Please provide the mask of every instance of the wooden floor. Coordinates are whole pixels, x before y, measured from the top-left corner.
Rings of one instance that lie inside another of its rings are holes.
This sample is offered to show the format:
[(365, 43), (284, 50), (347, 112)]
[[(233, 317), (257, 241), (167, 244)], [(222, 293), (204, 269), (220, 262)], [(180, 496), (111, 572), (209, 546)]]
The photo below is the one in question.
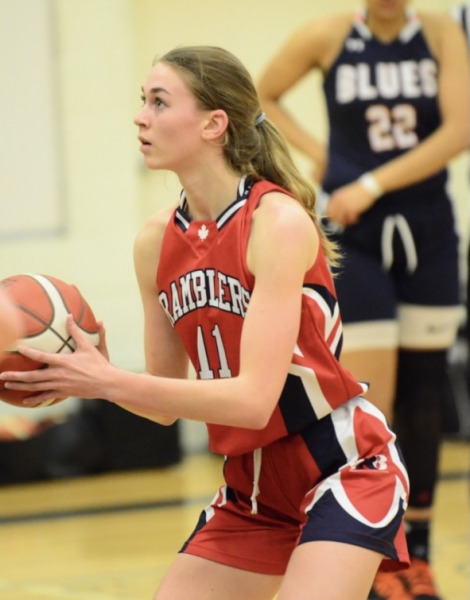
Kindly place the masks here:
[[(187, 457), (180, 465), (164, 469), (128, 472), (91, 477), (0, 488), (0, 600), (149, 600), (167, 566), (194, 525), (200, 511), (210, 500), (221, 481), (221, 459), (206, 454)], [(441, 476), (437, 495), (436, 518), (433, 536), (434, 567), (440, 590), (445, 600), (470, 600), (469, 485), (470, 449), (469, 442), (445, 442), (441, 458)]]

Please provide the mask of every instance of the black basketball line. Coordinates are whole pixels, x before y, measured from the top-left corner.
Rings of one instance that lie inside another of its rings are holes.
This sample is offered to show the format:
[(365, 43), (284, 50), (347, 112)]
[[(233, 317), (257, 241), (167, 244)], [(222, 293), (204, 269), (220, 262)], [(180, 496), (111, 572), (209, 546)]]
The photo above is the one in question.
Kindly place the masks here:
[[(73, 338), (69, 334), (65, 337), (56, 330), (52, 325), (28, 308), (15, 302), (16, 305), (19, 310), (30, 317), (43, 327), (42, 331), (36, 334), (26, 334), (23, 339), (32, 339), (40, 335), (44, 335), (48, 331), (54, 334), (57, 339), (61, 344), (54, 353), (59, 354), (66, 348), (72, 353), (76, 350)], [(80, 302), (80, 307), (78, 317), (73, 316), (76, 323), (81, 330), (86, 333), (96, 333), (92, 329), (88, 330), (80, 323), (85, 316), (88, 305), (78, 289), (74, 286), (61, 282), (70, 287), (77, 295)], [(54, 320), (56, 311), (48, 291), (41, 280), (32, 275), (26, 275), (24, 276), (34, 280), (36, 284), (40, 286), (45, 294), (52, 313), (52, 320)], [(54, 281), (49, 277), (45, 275), (38, 276), (46, 279), (49, 284), (53, 286), (61, 301), (67, 313), (73, 313), (68, 305), (65, 297)], [(8, 353), (11, 354), (20, 354), (16, 349)]]
[[(80, 312), (77, 318), (73, 314), (68, 305), (61, 291), (51, 279), (46, 276), (44, 276), (54, 287), (61, 299), (63, 305), (67, 312), (72, 314), (75, 322), (82, 331), (89, 333), (92, 331), (88, 331), (82, 326), (81, 322), (86, 310), (86, 303), (83, 297), (78, 289), (74, 285), (69, 287), (74, 290), (78, 296), (81, 302)], [(73, 338), (69, 335), (66, 339), (59, 335), (51, 328), (50, 328), (64, 342), (60, 349), (57, 353), (61, 353), (63, 348), (67, 347), (73, 352), (75, 349), (73, 345)], [(46, 292), (48, 291), (40, 284)], [(54, 305), (51, 306), (54, 308)], [(71, 345), (70, 340), (72, 343)]]
[(77, 290), (80, 296), (81, 301), (81, 305), (79, 314), (77, 318), (74, 317), (75, 322), (82, 331), (89, 334), (94, 334), (98, 332), (91, 328), (87, 329), (82, 323), (82, 319), (85, 319), (87, 309), (91, 311), (93, 317), (93, 314), (91, 308), (86, 301), (79, 291)]
[[(44, 330), (38, 334), (26, 335), (24, 339), (33, 338), (44, 333), (48, 330), (54, 333), (58, 339), (62, 342), (60, 349), (57, 353), (60, 353), (64, 347), (68, 347), (72, 352), (76, 349), (69, 343), (72, 338), (69, 335), (66, 339), (48, 323), (43, 319), (35, 313), (21, 305), (16, 306), (23, 312), (34, 318), (38, 322), (44, 326)], [(53, 312), (54, 314), (54, 308), (52, 304)]]
[[(48, 277), (43, 275), (54, 287), (59, 295), (65, 308), (68, 313), (72, 313), (75, 322), (79, 328), (83, 331), (87, 333), (94, 333), (93, 330), (88, 330), (84, 328), (81, 322), (85, 314), (87, 308), (87, 304), (81, 293), (76, 286), (68, 284), (70, 288), (74, 290), (78, 296), (81, 302), (80, 311), (77, 317), (74, 316), (72, 312), (69, 308), (65, 299), (61, 291), (52, 280)], [(74, 349), (66, 342), (72, 338), (70, 336), (65, 340), (65, 345), (69, 345), (69, 348)], [(46, 291), (44, 287), (40, 284), (42, 288)]]
[[(71, 343), (70, 345), (71, 335), (65, 338), (54, 328), (47, 322), (35, 313), (21, 305), (17, 305), (20, 310), (31, 317), (44, 326), (44, 330), (40, 333), (43, 334), (48, 330), (52, 332), (62, 343), (59, 349), (56, 353), (61, 353), (63, 349), (67, 347), (72, 353), (75, 349)], [(42, 284), (40, 280), (39, 281), (33, 277), (32, 278), (43, 290), (49, 302), (52, 312), (52, 321), (55, 317), (55, 307), (49, 296), (47, 289)], [(44, 276), (53, 287), (54, 287), (59, 296), (66, 311), (69, 312), (69, 309), (63, 296), (60, 290), (50, 278)], [(27, 335), (25, 339), (36, 337), (36, 335)]]
[(64, 342), (60, 348), (56, 353), (61, 353), (63, 349), (63, 348), (67, 347), (73, 352), (75, 351), (75, 347), (71, 344), (73, 344), (73, 339), (70, 335), (66, 338), (68, 339), (63, 339), (63, 343)]

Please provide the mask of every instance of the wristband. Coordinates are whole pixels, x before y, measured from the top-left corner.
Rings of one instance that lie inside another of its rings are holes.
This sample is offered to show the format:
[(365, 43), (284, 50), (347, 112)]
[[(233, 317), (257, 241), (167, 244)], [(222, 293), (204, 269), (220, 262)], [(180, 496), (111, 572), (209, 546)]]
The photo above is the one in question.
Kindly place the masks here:
[(358, 182), (372, 195), (374, 199), (376, 199), (383, 195), (383, 190), (376, 178), (371, 172), (367, 172), (359, 177)]

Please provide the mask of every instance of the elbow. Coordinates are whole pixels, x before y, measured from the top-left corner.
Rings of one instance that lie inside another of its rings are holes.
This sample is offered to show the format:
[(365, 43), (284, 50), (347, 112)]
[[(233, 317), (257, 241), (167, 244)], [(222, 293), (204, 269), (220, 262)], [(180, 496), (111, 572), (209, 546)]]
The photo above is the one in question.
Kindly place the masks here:
[(470, 124), (465, 120), (457, 126), (454, 130), (454, 146), (453, 144), (454, 152), (454, 156), (456, 156), (462, 152), (468, 150), (470, 146)]
[(250, 415), (250, 417), (246, 419), (246, 421), (242, 426), (247, 429), (259, 431), (265, 429), (269, 422), (270, 415), (265, 415)]
[(458, 132), (456, 148), (457, 151), (456, 154), (460, 154), (460, 153), (469, 149), (470, 147), (470, 129), (467, 124), (461, 127), (460, 132)]
[(178, 419), (173, 417), (158, 415), (160, 416), (154, 417), (152, 417), (152, 420), (158, 424), (166, 427), (174, 425)]
[(461, 152), (466, 151), (470, 149), (470, 128), (465, 126), (464, 130), (464, 134), (462, 137), (462, 145), (460, 151)]
[(272, 416), (278, 399), (278, 397), (268, 396), (261, 398), (259, 396), (254, 404), (253, 399), (253, 395), (248, 400), (249, 404), (244, 412), (243, 422), (241, 426), (247, 429), (256, 430), (262, 430), (266, 428)]
[(258, 95), (260, 104), (269, 116), (271, 109), (279, 104), (279, 97), (260, 87), (258, 90)]

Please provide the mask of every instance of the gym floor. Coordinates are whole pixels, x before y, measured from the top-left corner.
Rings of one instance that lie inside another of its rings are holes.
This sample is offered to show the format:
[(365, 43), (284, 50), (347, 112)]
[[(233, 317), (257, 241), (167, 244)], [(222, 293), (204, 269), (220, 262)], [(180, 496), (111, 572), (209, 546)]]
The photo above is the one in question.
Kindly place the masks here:
[[(175, 554), (194, 526), (200, 511), (210, 501), (221, 482), (221, 458), (203, 453), (189, 456), (176, 466), (37, 483), (0, 487), (0, 600), (149, 600), (159, 581)], [(433, 536), (434, 570), (442, 597), (446, 600), (468, 600), (470, 596), (469, 537), (470, 441), (453, 440), (443, 443)]]

